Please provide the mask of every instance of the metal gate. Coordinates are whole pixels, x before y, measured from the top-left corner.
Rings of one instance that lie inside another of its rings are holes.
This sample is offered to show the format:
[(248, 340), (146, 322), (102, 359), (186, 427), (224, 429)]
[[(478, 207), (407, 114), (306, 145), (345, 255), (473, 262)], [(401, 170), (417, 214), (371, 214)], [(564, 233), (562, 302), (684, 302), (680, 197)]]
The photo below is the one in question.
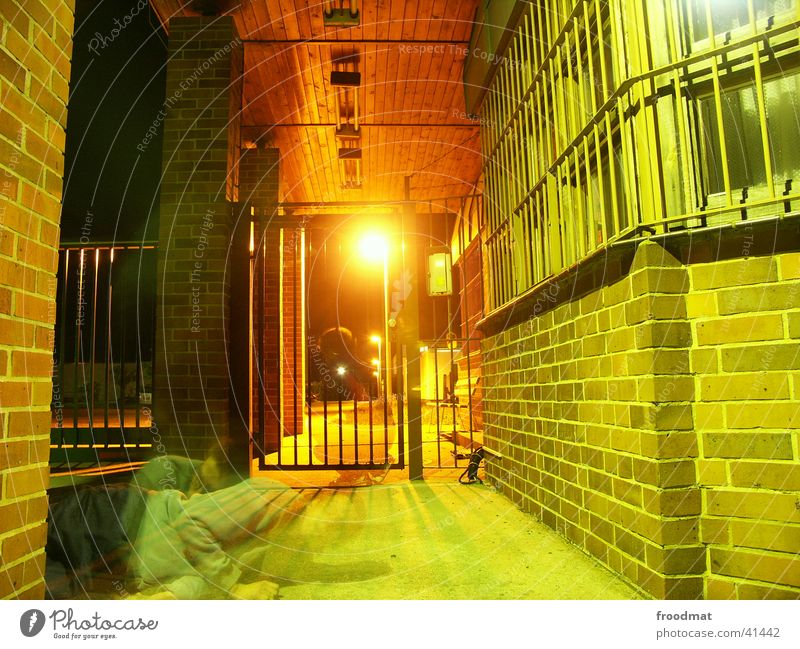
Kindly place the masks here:
[[(251, 266), (251, 328), (253, 333), (252, 398), (254, 406), (251, 418), (251, 431), (260, 470), (293, 470), (382, 471), (405, 468), (405, 400), (403, 392), (402, 363), (396, 355), (393, 368), (386, 353), (388, 328), (381, 339), (382, 357), (375, 368), (368, 359), (355, 360), (351, 358), (347, 368), (339, 365), (324, 349), (319, 336), (307, 334), (308, 309), (305, 303), (307, 243), (304, 230), (296, 226), (275, 228), (274, 224), (252, 245), (253, 255)], [(279, 251), (279, 261), (269, 252)], [(397, 349), (395, 341), (390, 339), (390, 348)], [(279, 309), (273, 309), (276, 296)]]
[[(396, 263), (392, 269), (384, 256), (380, 326), (367, 311), (366, 319), (377, 339), (377, 359), (366, 356), (363, 350), (366, 335), (363, 327), (348, 333), (355, 339), (343, 364), (324, 341), (325, 331), (317, 324), (310, 326), (310, 308), (317, 308), (316, 298), (305, 299), (309, 289), (307, 264), (317, 257), (306, 237), (316, 237), (307, 225), (312, 218), (295, 215), (267, 215), (266, 225), (254, 226), (251, 269), (252, 393), (251, 434), (261, 470), (385, 470), (409, 466), (414, 474), (425, 468), (464, 468), (472, 451), (483, 445), (479, 338), (455, 339), (444, 331), (437, 340), (409, 345), (409, 328), (402, 331), (405, 348), (398, 344), (401, 333), (391, 326), (406, 299), (408, 267)], [(419, 361), (421, 387), (411, 392), (406, 384), (406, 371), (416, 376)], [(451, 304), (443, 301), (439, 323), (446, 314), (446, 330), (453, 331)], [(331, 332), (345, 329), (337, 312)], [(362, 286), (366, 311), (372, 288)], [(325, 214), (331, 227), (342, 223)], [(435, 310), (431, 330), (438, 331)], [(336, 283), (328, 294), (339, 296)], [(330, 232), (314, 223), (319, 232)]]
[(404, 412), (400, 395), (391, 401), (369, 395), (365, 398), (343, 392), (335, 399), (328, 395), (309, 395), (304, 404), (297, 404), (304, 414), (302, 431), (285, 431), (277, 448), (272, 453), (264, 453), (261, 469), (302, 470), (370, 470), (403, 469), (405, 464)]
[(471, 453), (483, 445), (482, 389), (480, 355), (480, 340), (475, 338), (432, 341), (420, 347), (421, 359), (422, 425), (423, 465), (429, 468), (457, 468), (466, 467)]

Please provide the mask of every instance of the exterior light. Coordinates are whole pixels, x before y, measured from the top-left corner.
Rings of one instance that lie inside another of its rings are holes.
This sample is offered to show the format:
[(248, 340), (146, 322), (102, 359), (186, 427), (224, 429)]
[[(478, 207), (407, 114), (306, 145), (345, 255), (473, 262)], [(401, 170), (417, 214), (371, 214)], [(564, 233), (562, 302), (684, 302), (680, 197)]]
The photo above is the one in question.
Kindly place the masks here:
[(376, 335), (372, 335), (370, 338), (371, 343), (380, 344), (382, 340), (380, 336)]
[(368, 233), (362, 237), (359, 243), (359, 249), (363, 257), (367, 260), (373, 262), (385, 260), (388, 250), (388, 246), (385, 237), (377, 233)]
[(380, 364), (380, 360), (378, 359), (372, 359), (371, 364), (377, 366), (381, 365)]
[(343, 366), (339, 366), (336, 371), (339, 376), (343, 376), (346, 372), (346, 368)]
[(427, 287), (429, 296), (435, 296), (452, 295), (451, 255), (449, 249), (446, 248), (430, 249), (428, 256), (428, 262)]
[(420, 352), (423, 353), (427, 352), (428, 350), (428, 346), (421, 346), (419, 349)]

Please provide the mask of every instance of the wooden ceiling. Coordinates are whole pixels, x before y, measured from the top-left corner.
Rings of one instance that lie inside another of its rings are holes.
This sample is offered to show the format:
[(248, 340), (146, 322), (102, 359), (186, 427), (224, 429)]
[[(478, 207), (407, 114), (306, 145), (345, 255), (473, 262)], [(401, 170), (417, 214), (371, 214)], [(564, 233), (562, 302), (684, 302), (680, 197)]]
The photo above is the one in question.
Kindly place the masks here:
[[(410, 175), (413, 199), (470, 194), (480, 172), (479, 128), (466, 117), (461, 76), (477, 0), (366, 0), (360, 3), (361, 23), (358, 27), (334, 28), (324, 25), (322, 2), (244, 0), (229, 7), (245, 46), (245, 71), (242, 120), (243, 144), (257, 142), (281, 149), (283, 200), (301, 202), (402, 200), (404, 177)], [(335, 136), (334, 88), (329, 83), (333, 60), (347, 54), (356, 54), (362, 79), (359, 93), (364, 183), (361, 189), (343, 189)], [(192, 14), (183, 0), (150, 0), (167, 28), (169, 17)]]

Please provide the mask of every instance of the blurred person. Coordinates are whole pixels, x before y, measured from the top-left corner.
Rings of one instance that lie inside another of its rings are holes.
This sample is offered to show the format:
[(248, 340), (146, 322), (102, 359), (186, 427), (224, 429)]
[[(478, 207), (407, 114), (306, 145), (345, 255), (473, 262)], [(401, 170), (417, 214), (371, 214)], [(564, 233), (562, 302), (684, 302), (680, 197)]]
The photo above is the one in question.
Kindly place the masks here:
[[(130, 482), (123, 484), (80, 486), (52, 494), (48, 527), (46, 583), (51, 598), (72, 598), (80, 595), (80, 589), (95, 588), (95, 579), (104, 574), (117, 577), (115, 585), (124, 581), (143, 593), (132, 597), (199, 599), (214, 597), (251, 598), (274, 598), (278, 585), (262, 580), (243, 585), (241, 568), (229, 553), (233, 546), (264, 529), (276, 513), (283, 511), (282, 495), (291, 492), (285, 485), (261, 479), (250, 479), (234, 484), (214, 455), (201, 463), (183, 458), (165, 456), (150, 461), (134, 474)], [(127, 588), (116, 587), (118, 591), (127, 592)]]

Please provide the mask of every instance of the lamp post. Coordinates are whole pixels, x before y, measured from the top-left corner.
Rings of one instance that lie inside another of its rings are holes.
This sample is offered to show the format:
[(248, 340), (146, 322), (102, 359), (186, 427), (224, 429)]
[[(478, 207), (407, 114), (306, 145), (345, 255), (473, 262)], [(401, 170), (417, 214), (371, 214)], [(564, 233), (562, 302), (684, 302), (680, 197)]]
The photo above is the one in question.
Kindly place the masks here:
[(388, 276), (388, 251), (385, 245), (383, 248), (383, 286), (384, 308), (384, 324), (385, 346), (386, 361), (385, 362), (385, 386), (384, 397), (390, 404), (393, 396), (392, 389), (392, 372), (393, 372), (390, 340), (389, 321), (389, 299)]
[(378, 398), (380, 399), (384, 392), (382, 388), (383, 379), (382, 370), (383, 365), (382, 348), (382, 337), (376, 334), (370, 337), (371, 342), (377, 345), (378, 354), (377, 363), (373, 360), (373, 365), (376, 365), (378, 380)]
[[(362, 256), (369, 261), (383, 261), (383, 305), (384, 337), (385, 369), (383, 394), (385, 399), (392, 400), (392, 381), (391, 352), (389, 324), (388, 251), (387, 241), (383, 235), (371, 233), (364, 236), (361, 240), (360, 245)], [(377, 335), (370, 338), (373, 342), (377, 341), (380, 359), (381, 339)]]

